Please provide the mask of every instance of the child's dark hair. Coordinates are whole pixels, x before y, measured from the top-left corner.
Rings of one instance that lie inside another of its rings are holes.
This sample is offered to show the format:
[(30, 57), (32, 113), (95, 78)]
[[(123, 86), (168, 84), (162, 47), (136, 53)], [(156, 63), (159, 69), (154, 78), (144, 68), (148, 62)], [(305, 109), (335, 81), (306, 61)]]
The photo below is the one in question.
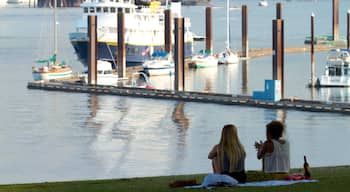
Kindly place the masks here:
[(272, 121), (266, 125), (267, 131), (271, 135), (272, 139), (276, 139), (276, 140), (280, 138), (280, 136), (281, 138), (284, 130), (284, 126), (282, 122), (274, 120), (275, 121)]

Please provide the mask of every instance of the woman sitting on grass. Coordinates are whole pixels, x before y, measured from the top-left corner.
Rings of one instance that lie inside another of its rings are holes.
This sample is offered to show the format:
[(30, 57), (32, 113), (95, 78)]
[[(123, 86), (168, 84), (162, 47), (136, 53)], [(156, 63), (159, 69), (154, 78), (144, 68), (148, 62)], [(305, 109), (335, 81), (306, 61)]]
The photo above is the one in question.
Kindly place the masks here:
[(263, 143), (262, 141), (258, 142), (255, 142), (255, 147), (257, 150), (257, 159), (263, 159), (263, 171), (266, 173), (282, 173), (281, 176), (286, 175), (289, 171), (290, 167), (289, 148), (289, 142), (281, 138), (284, 131), (284, 125), (279, 121), (272, 121), (266, 125), (266, 134), (267, 140)]
[(219, 144), (215, 145), (207, 157), (212, 160), (213, 172), (215, 173), (228, 175), (232, 177), (242, 184), (246, 182), (245, 164), (245, 160), (246, 154), (243, 146), (240, 142), (237, 133), (237, 129), (233, 124), (228, 124), (223, 127)]

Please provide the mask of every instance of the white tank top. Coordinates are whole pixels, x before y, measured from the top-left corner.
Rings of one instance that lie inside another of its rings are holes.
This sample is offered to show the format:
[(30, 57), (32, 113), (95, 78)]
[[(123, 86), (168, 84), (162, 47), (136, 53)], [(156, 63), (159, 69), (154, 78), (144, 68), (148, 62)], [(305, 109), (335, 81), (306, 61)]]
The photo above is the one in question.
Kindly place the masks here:
[(290, 167), (289, 148), (289, 142), (285, 141), (283, 144), (276, 140), (272, 140), (274, 148), (273, 152), (272, 153), (268, 153), (264, 155), (264, 172), (269, 173), (285, 173), (289, 172)]

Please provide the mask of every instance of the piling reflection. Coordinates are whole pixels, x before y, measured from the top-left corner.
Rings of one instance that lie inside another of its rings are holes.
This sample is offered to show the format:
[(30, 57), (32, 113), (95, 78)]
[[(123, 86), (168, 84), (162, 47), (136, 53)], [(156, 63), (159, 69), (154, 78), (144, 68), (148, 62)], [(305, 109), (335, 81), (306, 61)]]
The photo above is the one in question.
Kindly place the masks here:
[(192, 91), (207, 92), (214, 92), (215, 90), (214, 91), (215, 86), (212, 84), (217, 81), (215, 80), (217, 79), (218, 67), (210, 67), (206, 68), (194, 69), (189, 68), (185, 76), (185, 84), (186, 90)]
[(183, 159), (186, 142), (187, 129), (189, 128), (189, 120), (186, 116), (184, 111), (185, 103), (186, 102), (179, 102), (177, 103), (176, 104), (174, 110), (172, 114), (172, 119), (175, 124), (176, 124), (177, 130), (176, 150), (176, 160)]
[(131, 130), (122, 128), (123, 119), (127, 116), (129, 110), (128, 105), (124, 97), (119, 98), (104, 96), (90, 95), (88, 102), (88, 108), (91, 110), (90, 115), (86, 120), (85, 125), (90, 125), (89, 128), (99, 128), (97, 129), (92, 129), (92, 133), (94, 134), (94, 138), (90, 145), (90, 149), (93, 155), (99, 163), (103, 169), (99, 170), (105, 174), (108, 173), (112, 170), (118, 165), (122, 165), (129, 151), (128, 149), (132, 140), (132, 134)]
[(247, 60), (242, 60), (242, 94), (244, 95), (248, 95), (249, 90), (248, 89), (248, 69), (249, 61)]

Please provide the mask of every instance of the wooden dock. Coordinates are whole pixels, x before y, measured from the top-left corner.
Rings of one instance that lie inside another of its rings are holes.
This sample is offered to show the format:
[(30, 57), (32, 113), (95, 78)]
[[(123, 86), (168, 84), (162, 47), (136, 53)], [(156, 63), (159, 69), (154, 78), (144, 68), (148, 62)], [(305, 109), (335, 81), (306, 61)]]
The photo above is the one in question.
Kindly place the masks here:
[(94, 85), (90, 85), (68, 82), (49, 82), (45, 83), (39, 82), (29, 82), (27, 86), (28, 89), (35, 89), (53, 91), (58, 91), (82, 93), (104, 94), (109, 95), (113, 95), (156, 99), (179, 100), (189, 102), (195, 102), (210, 103), (226, 105), (236, 105), (274, 109), (288, 109), (315, 112), (324, 112), (337, 113), (350, 114), (350, 103), (335, 103), (294, 99), (283, 99), (277, 102), (256, 100), (249, 96), (210, 93), (198, 92), (187, 92), (167, 90), (149, 89), (125, 87)]

